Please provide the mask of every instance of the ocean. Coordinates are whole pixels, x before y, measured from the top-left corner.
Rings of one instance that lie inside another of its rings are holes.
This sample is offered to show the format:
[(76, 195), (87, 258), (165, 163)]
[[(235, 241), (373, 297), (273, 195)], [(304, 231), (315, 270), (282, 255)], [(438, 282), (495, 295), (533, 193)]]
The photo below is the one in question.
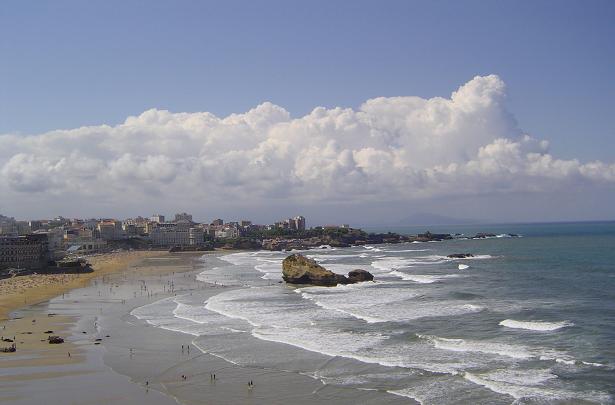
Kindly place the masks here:
[[(615, 399), (615, 223), (528, 224), (429, 227), (429, 231), (468, 235), (486, 231), (499, 236), (483, 239), (319, 249), (301, 252), (331, 270), (342, 274), (359, 267), (373, 273), (376, 281), (335, 287), (290, 287), (281, 282), (281, 262), (288, 252), (253, 251), (202, 257), (201, 281), (232, 287), (206, 299), (196, 291), (165, 299), (134, 309), (131, 314), (153, 326), (192, 335), (196, 348), (236, 364), (258, 368), (297, 372), (330, 384), (394, 394), (424, 404), (576, 404), (613, 403)], [(452, 260), (445, 256), (454, 253), (473, 253), (473, 258)], [(414, 234), (428, 228), (389, 229)]]

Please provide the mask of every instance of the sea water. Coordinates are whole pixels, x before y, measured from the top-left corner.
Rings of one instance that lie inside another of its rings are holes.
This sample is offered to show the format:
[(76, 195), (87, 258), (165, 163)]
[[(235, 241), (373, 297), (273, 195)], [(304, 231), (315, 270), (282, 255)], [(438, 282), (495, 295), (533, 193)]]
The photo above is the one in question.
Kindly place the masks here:
[[(236, 287), (205, 298), (196, 294), (167, 298), (134, 310), (133, 315), (155, 326), (195, 336), (194, 344), (204, 351), (245, 366), (286, 370), (305, 374), (329, 384), (387, 392), (428, 404), (462, 403), (485, 404), (536, 403), (613, 403), (615, 395), (615, 223), (549, 224), (432, 227), (431, 231), (472, 235), (478, 231), (495, 233), (498, 237), (482, 239), (457, 239), (443, 242), (394, 244), (301, 251), (331, 270), (342, 274), (359, 267), (373, 273), (376, 281), (335, 287), (293, 287), (281, 283), (281, 262), (289, 253), (264, 251), (232, 253), (218, 257), (206, 255), (202, 257), (203, 269), (198, 278), (202, 281)], [(446, 258), (451, 253), (472, 253), (475, 257), (464, 259)], [(423, 232), (425, 228), (394, 230), (409, 233)]]

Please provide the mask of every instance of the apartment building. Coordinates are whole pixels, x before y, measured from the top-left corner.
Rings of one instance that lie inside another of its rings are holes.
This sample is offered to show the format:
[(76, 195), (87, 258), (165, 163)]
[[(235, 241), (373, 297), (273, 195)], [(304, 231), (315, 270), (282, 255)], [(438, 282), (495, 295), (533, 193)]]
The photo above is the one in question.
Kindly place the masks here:
[(47, 235), (43, 234), (32, 234), (21, 236), (0, 236), (0, 269), (17, 268), (38, 269), (46, 266), (49, 259), (49, 252)]

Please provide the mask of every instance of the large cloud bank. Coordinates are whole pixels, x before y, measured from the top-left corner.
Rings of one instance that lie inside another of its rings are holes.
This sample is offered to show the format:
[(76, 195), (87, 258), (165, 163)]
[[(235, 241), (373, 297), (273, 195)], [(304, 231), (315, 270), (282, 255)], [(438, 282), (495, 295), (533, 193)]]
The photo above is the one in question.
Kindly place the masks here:
[(210, 113), (176, 113), (152, 109), (115, 126), (102, 125), (55, 131), (32, 136), (0, 135), (0, 193), (16, 201), (26, 195), (46, 196), (68, 193), (78, 200), (103, 198), (116, 205), (127, 199), (144, 201), (154, 196), (159, 199), (227, 199), (317, 201), (399, 201), (437, 196), (556, 190), (582, 183), (593, 185), (615, 183), (615, 164), (599, 162), (582, 163), (576, 160), (561, 160), (549, 154), (548, 143), (524, 134), (505, 107), (505, 84), (497, 75), (474, 78), (452, 93), (450, 98), (395, 97), (370, 99), (356, 109), (318, 107), (302, 118), (292, 118), (284, 108), (270, 103), (264, 103), (245, 113), (220, 118)]

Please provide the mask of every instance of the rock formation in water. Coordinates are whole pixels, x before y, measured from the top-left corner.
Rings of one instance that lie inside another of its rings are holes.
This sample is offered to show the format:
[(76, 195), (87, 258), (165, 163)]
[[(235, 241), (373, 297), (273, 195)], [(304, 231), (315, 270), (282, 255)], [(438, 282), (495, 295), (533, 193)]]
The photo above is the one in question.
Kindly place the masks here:
[(356, 269), (351, 271), (348, 273), (348, 280), (352, 283), (368, 281), (373, 281), (373, 277), (374, 278), (372, 274), (365, 270), (360, 269)]
[(350, 284), (363, 281), (369, 281), (373, 280), (373, 275), (364, 270), (354, 270), (350, 272), (349, 277), (337, 274), (322, 267), (315, 261), (299, 254), (293, 254), (284, 259), (282, 266), (283, 278), (287, 283), (296, 284), (310, 284), (320, 286), (335, 286), (338, 284)]
[(474, 257), (474, 255), (470, 253), (454, 253), (456, 254), (451, 254), (447, 255), (448, 258), (461, 259), (465, 258), (469, 258)]

